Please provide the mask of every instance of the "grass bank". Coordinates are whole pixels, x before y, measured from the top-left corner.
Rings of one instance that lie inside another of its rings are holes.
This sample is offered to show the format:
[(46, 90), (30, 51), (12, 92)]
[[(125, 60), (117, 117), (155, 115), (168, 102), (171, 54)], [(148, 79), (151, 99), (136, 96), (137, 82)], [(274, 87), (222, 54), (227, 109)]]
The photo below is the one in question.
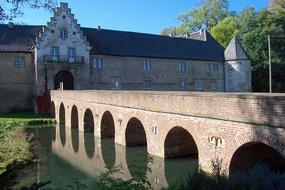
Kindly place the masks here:
[(25, 133), (24, 128), (50, 126), (56, 122), (47, 115), (38, 115), (31, 113), (22, 112), (20, 113), (14, 113), (0, 114), (0, 176), (5, 173), (9, 172), (16, 167), (22, 166), (32, 161), (33, 157), (31, 149), (30, 140)]

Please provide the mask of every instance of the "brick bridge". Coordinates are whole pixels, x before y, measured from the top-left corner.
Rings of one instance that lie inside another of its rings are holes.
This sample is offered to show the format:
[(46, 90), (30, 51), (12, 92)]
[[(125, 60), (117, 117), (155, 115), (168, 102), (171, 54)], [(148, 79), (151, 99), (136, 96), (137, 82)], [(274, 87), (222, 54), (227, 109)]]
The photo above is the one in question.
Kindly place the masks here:
[(262, 162), (273, 168), (285, 170), (285, 94), (236, 94), (214, 93), (170, 92), (106, 91), (67, 91), (59, 90), (51, 92), (51, 112), (61, 126), (68, 128), (78, 128), (80, 132), (88, 133), (100, 138), (115, 138), (115, 143), (126, 146), (147, 146), (147, 153), (163, 158), (170, 158), (190, 156), (196, 156), (200, 167), (206, 171), (212, 171), (211, 162), (217, 159), (222, 160), (223, 168), (230, 172), (248, 169), (257, 163)]

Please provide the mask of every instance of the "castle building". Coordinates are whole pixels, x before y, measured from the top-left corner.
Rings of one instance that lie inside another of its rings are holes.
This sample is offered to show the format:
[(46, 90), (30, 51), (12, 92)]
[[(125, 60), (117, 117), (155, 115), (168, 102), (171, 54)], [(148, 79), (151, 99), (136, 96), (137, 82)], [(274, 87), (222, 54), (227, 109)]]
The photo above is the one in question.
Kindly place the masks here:
[(202, 30), (185, 37), (176, 37), (130, 32), (107, 30), (100, 28), (86, 28), (79, 25), (67, 3), (61, 3), (50, 20), (45, 26), (15, 25), (11, 23), (0, 25), (0, 112), (23, 110), (32, 110), (43, 113), (48, 107), (47, 98), (50, 90), (58, 89), (62, 83), (65, 90), (80, 89), (115, 90), (142, 90), (173, 91), (201, 91), (224, 92), (251, 92), (251, 67), (249, 58), (239, 42), (235, 37), (226, 50), (206, 31)]

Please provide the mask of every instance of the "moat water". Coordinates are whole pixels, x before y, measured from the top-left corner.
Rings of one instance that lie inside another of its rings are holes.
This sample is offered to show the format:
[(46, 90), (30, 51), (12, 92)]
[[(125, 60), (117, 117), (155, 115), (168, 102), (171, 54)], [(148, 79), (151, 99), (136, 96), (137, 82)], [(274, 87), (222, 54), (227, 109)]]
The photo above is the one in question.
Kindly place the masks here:
[(120, 178), (126, 180), (136, 176), (137, 172), (145, 174), (154, 189), (161, 189), (178, 180), (182, 180), (187, 178), (188, 174), (196, 169), (198, 165), (198, 158), (188, 158), (164, 159), (148, 155), (145, 147), (127, 147), (120, 145), (114, 143), (114, 139), (102, 139), (94, 137), (93, 133), (82, 133), (77, 129), (53, 127), (51, 128), (26, 129), (27, 134), (33, 137), (36, 148), (37, 159), (36, 164), (22, 171), (18, 177), (19, 183), (13, 188), (17, 189), (24, 186), (29, 186), (34, 183), (45, 182), (51, 182), (45, 187), (64, 189), (69, 185), (82, 184), (86, 185), (88, 189), (94, 189), (96, 179), (110, 168), (115, 167), (120, 168), (120, 172), (114, 174), (113, 177)]

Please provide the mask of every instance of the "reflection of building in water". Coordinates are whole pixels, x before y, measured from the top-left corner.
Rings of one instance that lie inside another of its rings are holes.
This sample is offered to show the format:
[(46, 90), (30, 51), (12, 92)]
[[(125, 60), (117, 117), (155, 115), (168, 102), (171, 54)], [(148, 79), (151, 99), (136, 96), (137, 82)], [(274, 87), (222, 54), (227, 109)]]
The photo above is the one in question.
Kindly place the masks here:
[[(52, 152), (89, 177), (93, 178), (97, 177), (108, 170), (105, 168), (110, 168), (114, 166), (118, 166), (121, 169), (122, 173), (117, 173), (113, 176), (119, 178), (126, 180), (134, 177), (134, 170), (141, 168), (143, 172), (147, 172), (147, 176), (154, 189), (160, 189), (168, 186), (168, 183), (174, 178), (175, 174), (183, 173), (184, 177), (188, 174), (180, 171), (174, 171), (179, 161), (172, 162), (168, 161), (169, 165), (165, 166), (165, 161), (161, 158), (153, 157), (153, 162), (147, 162), (147, 159), (141, 160), (140, 157), (146, 157), (146, 147), (131, 147), (129, 148), (121, 145), (115, 144), (113, 140), (109, 139), (102, 139), (92, 136), (87, 136), (77, 130), (78, 129), (67, 128), (64, 134), (60, 133), (59, 127), (56, 127), (56, 137), (52, 144)], [(90, 142), (91, 140), (85, 138), (93, 138), (95, 146), (92, 158), (86, 149), (86, 141)], [(193, 164), (197, 166), (197, 160), (193, 161), (188, 159), (187, 165), (193, 169), (194, 169)], [(62, 135), (65, 135), (65, 144), (61, 143)], [(139, 160), (139, 164), (134, 169), (132, 165), (136, 165)], [(151, 169), (151, 173), (147, 171), (147, 167)], [(185, 162), (184, 163), (182, 168), (186, 169)], [(78, 133), (78, 135), (74, 134)], [(164, 170), (168, 170), (168, 172)]]

